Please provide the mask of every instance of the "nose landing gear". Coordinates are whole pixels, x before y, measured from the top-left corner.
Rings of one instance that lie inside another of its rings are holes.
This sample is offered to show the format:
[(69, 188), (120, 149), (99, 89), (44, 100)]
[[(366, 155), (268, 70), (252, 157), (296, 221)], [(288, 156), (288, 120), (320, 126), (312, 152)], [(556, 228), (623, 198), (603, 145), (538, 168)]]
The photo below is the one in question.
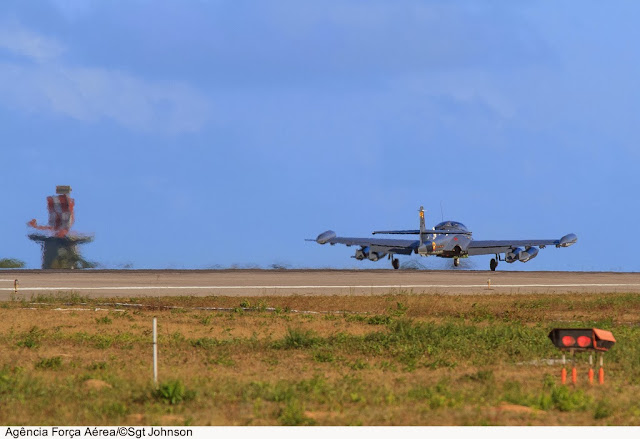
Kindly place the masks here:
[(498, 258), (494, 259), (491, 259), (490, 264), (490, 269), (491, 271), (495, 271), (497, 266), (498, 266)]
[(395, 259), (392, 259), (392, 265), (394, 269), (399, 269), (399, 261), (396, 257)]
[(456, 266), (457, 268), (460, 264), (460, 259), (458, 258), (454, 258), (453, 260), (455, 268)]

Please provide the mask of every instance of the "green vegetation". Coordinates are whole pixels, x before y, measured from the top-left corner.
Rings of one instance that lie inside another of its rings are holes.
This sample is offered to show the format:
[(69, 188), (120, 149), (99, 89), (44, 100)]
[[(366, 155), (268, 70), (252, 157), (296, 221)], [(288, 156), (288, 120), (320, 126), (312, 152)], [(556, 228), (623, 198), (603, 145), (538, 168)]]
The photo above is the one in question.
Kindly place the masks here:
[(112, 324), (113, 320), (107, 316), (103, 316), (105, 317), (97, 318), (95, 320), (97, 325), (98, 324)]
[(307, 331), (295, 328), (287, 328), (287, 333), (281, 341), (275, 343), (274, 346), (289, 349), (309, 348), (322, 341), (317, 338), (312, 330), (307, 330)]
[(83, 269), (94, 268), (98, 267), (98, 263), (86, 260), (82, 256), (75, 252), (65, 252), (59, 255), (53, 260), (48, 268), (55, 269)]
[(157, 390), (153, 394), (156, 399), (168, 404), (175, 405), (185, 401), (192, 400), (195, 396), (195, 392), (190, 390), (186, 390), (184, 385), (181, 380), (175, 379), (160, 384)]
[(17, 346), (22, 347), (28, 348), (30, 349), (38, 347), (42, 338), (44, 334), (44, 331), (40, 330), (37, 326), (33, 326), (29, 331), (21, 335), (18, 340), (16, 344)]
[(24, 268), (26, 264), (25, 263), (25, 262), (17, 259), (11, 258), (4, 258), (0, 259), (0, 269), (9, 269)]
[(35, 369), (43, 369), (56, 370), (60, 369), (62, 365), (62, 361), (61, 357), (57, 356), (56, 357), (44, 358), (38, 361), (35, 365)]
[(87, 303), (90, 301), (89, 296), (80, 294), (74, 291), (58, 291), (54, 293), (39, 293), (31, 296), (30, 300), (31, 302), (42, 303), (54, 304), (58, 303), (65, 304), (76, 304)]

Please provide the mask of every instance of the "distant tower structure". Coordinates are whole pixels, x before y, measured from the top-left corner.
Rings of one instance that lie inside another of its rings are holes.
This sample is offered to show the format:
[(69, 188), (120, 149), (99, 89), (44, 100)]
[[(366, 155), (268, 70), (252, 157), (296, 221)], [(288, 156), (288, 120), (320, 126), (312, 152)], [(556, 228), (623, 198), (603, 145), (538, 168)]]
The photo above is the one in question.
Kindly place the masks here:
[(69, 233), (74, 221), (74, 199), (70, 197), (71, 186), (56, 186), (56, 195), (47, 197), (49, 218), (47, 226), (38, 225), (34, 218), (27, 225), (42, 232), (27, 235), (32, 241), (40, 243), (42, 247), (42, 269), (65, 269), (90, 268), (95, 266), (81, 257), (77, 249), (78, 245), (93, 241), (92, 236)]

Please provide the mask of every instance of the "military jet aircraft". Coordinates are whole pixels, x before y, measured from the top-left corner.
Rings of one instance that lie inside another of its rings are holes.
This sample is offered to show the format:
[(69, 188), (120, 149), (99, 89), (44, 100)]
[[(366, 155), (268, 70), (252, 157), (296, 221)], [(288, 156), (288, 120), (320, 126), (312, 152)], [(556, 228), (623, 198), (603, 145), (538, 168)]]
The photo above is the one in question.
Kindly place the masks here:
[(566, 235), (559, 239), (501, 240), (476, 240), (472, 238), (472, 233), (462, 223), (454, 221), (444, 221), (438, 224), (431, 230), (426, 229), (425, 224), (424, 207), (419, 208), (420, 220), (420, 230), (392, 230), (374, 231), (373, 235), (379, 234), (398, 235), (419, 235), (419, 240), (338, 237), (334, 231), (329, 230), (319, 235), (314, 241), (320, 244), (339, 244), (360, 246), (353, 257), (358, 260), (368, 259), (372, 261), (377, 261), (387, 256), (391, 261), (394, 269), (399, 269), (399, 260), (393, 256), (397, 254), (408, 255), (414, 253), (424, 256), (432, 255), (445, 258), (452, 258), (455, 267), (459, 266), (461, 258), (478, 255), (492, 254), (496, 257), (490, 261), (490, 270), (495, 271), (499, 261), (510, 263), (518, 261), (526, 262), (536, 257), (540, 248), (544, 248), (548, 245), (554, 245), (558, 247), (567, 247), (577, 242), (577, 237), (574, 233)]

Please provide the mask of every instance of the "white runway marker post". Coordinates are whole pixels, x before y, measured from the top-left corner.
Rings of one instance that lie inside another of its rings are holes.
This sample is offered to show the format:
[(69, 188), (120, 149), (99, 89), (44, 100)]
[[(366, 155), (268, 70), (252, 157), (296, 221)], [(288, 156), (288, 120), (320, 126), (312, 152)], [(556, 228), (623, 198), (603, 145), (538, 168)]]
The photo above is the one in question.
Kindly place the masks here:
[(153, 371), (154, 385), (157, 389), (158, 384), (158, 380), (157, 357), (158, 359), (157, 352), (157, 320), (154, 316), (153, 321)]

